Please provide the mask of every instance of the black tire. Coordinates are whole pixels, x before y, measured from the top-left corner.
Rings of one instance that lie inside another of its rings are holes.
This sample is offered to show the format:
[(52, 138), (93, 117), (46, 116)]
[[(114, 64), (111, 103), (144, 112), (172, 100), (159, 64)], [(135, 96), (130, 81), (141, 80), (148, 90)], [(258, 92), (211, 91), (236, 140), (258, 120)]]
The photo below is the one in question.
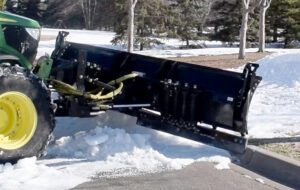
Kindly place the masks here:
[(12, 150), (6, 150), (0, 148), (0, 163), (9, 162), (14, 163), (23, 158), (35, 156), (39, 157), (43, 155), (43, 150), (47, 147), (49, 139), (53, 130), (55, 125), (54, 120), (54, 113), (51, 108), (51, 104), (49, 92), (43, 81), (29, 71), (26, 70), (18, 66), (0, 66), (0, 95), (6, 92), (15, 91), (20, 92), (24, 94), (31, 99), (36, 109), (38, 118), (37, 122), (37, 126), (35, 132), (29, 142), (25, 145), (18, 149)]

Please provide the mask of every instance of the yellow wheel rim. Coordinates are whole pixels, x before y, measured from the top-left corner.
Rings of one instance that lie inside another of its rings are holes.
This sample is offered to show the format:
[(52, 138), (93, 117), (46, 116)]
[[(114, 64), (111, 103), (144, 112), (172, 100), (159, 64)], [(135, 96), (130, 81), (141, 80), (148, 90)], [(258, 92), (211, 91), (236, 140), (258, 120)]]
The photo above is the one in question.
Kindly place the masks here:
[(18, 149), (22, 147), (28, 143), (32, 137), (35, 132), (37, 125), (37, 120), (38, 118), (36, 109), (33, 103), (29, 97), (22, 93), (12, 91), (14, 92), (7, 92), (0, 95), (0, 149), (13, 150)]

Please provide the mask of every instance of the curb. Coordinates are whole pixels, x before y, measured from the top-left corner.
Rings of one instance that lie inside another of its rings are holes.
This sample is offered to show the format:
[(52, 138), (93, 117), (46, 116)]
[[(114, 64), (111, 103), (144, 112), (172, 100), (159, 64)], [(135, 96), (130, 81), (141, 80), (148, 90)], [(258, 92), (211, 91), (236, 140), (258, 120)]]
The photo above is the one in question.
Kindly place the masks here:
[(240, 166), (257, 173), (272, 180), (280, 183), (292, 188), (296, 189), (300, 189), (300, 162), (284, 156), (277, 154), (255, 146), (249, 145), (246, 150), (244, 154), (237, 156), (240, 160)]

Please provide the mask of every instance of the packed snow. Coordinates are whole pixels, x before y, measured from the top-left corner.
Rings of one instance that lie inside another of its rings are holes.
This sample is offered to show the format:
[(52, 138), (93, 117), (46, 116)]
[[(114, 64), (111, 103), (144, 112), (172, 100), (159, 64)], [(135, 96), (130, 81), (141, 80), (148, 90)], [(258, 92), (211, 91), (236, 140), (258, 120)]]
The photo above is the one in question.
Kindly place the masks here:
[[(28, 158), (21, 160), (15, 165), (8, 164), (0, 165), (0, 190), (13, 189), (68, 189), (86, 181), (98, 178), (116, 177), (174, 170), (178, 170), (192, 163), (202, 161), (215, 163), (215, 169), (229, 169), (229, 165), (232, 159), (227, 151), (222, 150), (189, 140), (164, 133), (144, 128), (135, 124), (135, 118), (115, 112), (110, 111), (93, 119), (63, 118), (57, 119), (57, 126), (54, 131), (54, 140), (49, 146), (47, 156), (40, 159)], [(257, 89), (250, 108), (249, 118), (249, 136), (253, 138), (265, 137), (270, 138), (275, 137), (300, 136), (300, 73), (300, 50), (267, 49), (273, 54), (259, 61), (260, 65), (258, 72), (264, 79)], [(184, 43), (175, 39), (163, 39), (164, 46), (160, 46), (152, 50), (148, 50), (137, 53), (154, 56), (165, 57), (230, 54), (239, 52), (237, 48), (225, 48), (221, 42), (204, 42), (209, 48), (186, 50), (174, 50)], [(112, 46), (110, 41), (115, 34), (111, 32), (70, 30), (69, 41), (84, 43), (110, 48), (123, 49), (123, 46)], [(59, 30), (43, 29), (42, 34), (48, 38), (40, 42), (38, 57), (46, 53), (50, 54), (54, 47), (55, 38)], [(254, 52), (258, 49), (248, 49), (247, 52)]]

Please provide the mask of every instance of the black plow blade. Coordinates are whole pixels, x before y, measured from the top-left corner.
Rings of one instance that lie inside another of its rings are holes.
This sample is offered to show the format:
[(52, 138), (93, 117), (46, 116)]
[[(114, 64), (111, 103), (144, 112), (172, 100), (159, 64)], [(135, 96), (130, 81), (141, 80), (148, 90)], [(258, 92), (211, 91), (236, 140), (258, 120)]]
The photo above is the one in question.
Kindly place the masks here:
[[(57, 103), (59, 109), (55, 116), (91, 116), (89, 105), (94, 104), (99, 105), (99, 111), (113, 109), (137, 117), (139, 124), (154, 129), (218, 147), (236, 153), (243, 153), (247, 143), (246, 136), (248, 132), (247, 125), (247, 116), (252, 97), (262, 78), (255, 73), (260, 65), (253, 63), (246, 64), (242, 72), (235, 72), (165, 59), (151, 57), (98, 47), (62, 41), (64, 43), (58, 43), (52, 55), (53, 63), (51, 77), (64, 82), (72, 86), (77, 86), (78, 90), (85, 95), (95, 91), (99, 94), (107, 93), (113, 96), (104, 100), (100, 99), (90, 100), (86, 96), (69, 98), (68, 94), (60, 98)], [(111, 82), (133, 74), (137, 77), (121, 82), (115, 86), (111, 86)], [(117, 85), (120, 93), (114, 94)], [(63, 33), (60, 38), (64, 38)]]
[(173, 124), (166, 122), (162, 122), (158, 120), (155, 116), (147, 114), (141, 112), (140, 117), (138, 117), (137, 123), (142, 126), (160, 131), (192, 140), (219, 148), (224, 149), (236, 154), (241, 154), (245, 151), (247, 143), (247, 138), (237, 134), (236, 135), (225, 132), (212, 128), (208, 128), (208, 127), (197, 124), (193, 126), (188, 126), (184, 124)]

